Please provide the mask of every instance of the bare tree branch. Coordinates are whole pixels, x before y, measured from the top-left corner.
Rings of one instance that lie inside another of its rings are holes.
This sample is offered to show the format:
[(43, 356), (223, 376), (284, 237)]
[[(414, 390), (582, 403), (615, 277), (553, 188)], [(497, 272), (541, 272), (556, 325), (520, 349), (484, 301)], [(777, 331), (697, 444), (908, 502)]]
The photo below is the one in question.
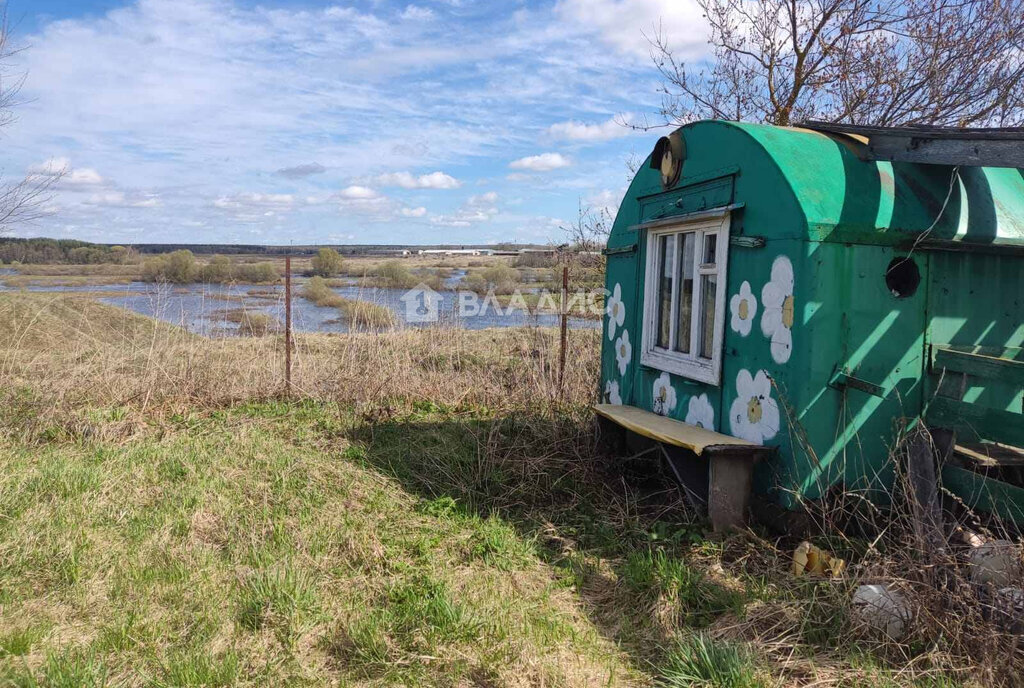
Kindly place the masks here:
[[(52, 198), (56, 187), (66, 170), (53, 168), (33, 173), (18, 181), (4, 182), (0, 175), (0, 235), (8, 234), (13, 226), (32, 222), (49, 214), (46, 206)], [(0, 0), (0, 131), (15, 120), (14, 109), (19, 103), (18, 96), (25, 80), (25, 74), (16, 72), (12, 65), (12, 58), (22, 50), (13, 44), (5, 4)]]
[(1024, 0), (699, 0), (710, 29), (711, 59), (705, 64), (689, 65), (675, 57), (667, 36), (660, 30), (650, 40), (653, 61), (663, 78), (661, 115), (669, 122), (680, 123), (707, 118), (762, 121), (785, 126), (806, 119), (876, 125), (927, 124), (962, 126), (1012, 126), (1024, 123)]

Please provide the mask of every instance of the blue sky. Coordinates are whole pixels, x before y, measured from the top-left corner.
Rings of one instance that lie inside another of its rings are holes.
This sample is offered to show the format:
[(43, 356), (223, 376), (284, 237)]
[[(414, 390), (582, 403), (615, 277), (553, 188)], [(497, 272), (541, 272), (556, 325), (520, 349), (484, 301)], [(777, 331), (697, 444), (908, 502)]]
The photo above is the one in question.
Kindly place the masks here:
[(573, 219), (579, 204), (614, 208), (626, 187), (629, 157), (646, 155), (659, 132), (636, 133), (617, 121), (657, 117), (659, 81), (643, 35), (660, 22), (679, 52), (697, 59), (705, 52), (701, 15), (692, 0), (554, 0), (547, 2), (319, 2), (291, 0), (9, 0), (8, 13), (17, 25), (17, 42), (27, 47), (14, 67), (27, 76), (16, 121), (2, 132), (6, 177), (68, 170), (46, 218), (15, 232), (107, 242), (370, 243), (476, 243), (562, 240), (560, 228)]

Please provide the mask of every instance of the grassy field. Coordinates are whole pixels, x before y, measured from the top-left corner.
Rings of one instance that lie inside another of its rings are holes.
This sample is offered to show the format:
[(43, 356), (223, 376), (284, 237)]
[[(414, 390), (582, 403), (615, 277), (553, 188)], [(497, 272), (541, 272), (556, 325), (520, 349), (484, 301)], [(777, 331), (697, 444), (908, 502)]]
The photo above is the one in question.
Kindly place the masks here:
[[(1015, 685), (1020, 651), (993, 637), (986, 651), (969, 634), (953, 637), (919, 628), (902, 644), (871, 636), (852, 623), (847, 600), (857, 577), (835, 581), (790, 576), (788, 553), (794, 543), (751, 531), (717, 539), (681, 504), (677, 491), (648, 466), (612, 462), (597, 445), (587, 404), (596, 396), (598, 331), (570, 331), (572, 351), (561, 389), (557, 383), (557, 332), (533, 329), (471, 332), (447, 329), (297, 338), (293, 397), (283, 397), (282, 348), (279, 336), (209, 340), (72, 294), (2, 294), (0, 309), (0, 685), (169, 685), (700, 686), (755, 688), (798, 685), (878, 687)], [(877, 577), (888, 561), (867, 546), (837, 541), (832, 545)]]

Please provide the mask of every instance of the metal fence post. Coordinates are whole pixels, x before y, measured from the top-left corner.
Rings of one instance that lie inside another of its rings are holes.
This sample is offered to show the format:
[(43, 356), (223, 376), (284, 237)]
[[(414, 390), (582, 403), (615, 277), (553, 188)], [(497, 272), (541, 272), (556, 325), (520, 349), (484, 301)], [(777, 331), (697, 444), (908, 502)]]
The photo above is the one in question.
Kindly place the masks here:
[(292, 340), (291, 299), (291, 257), (286, 254), (285, 261), (285, 379), (286, 395), (290, 397), (292, 392), (292, 367), (291, 362)]
[(564, 264), (562, 275), (561, 313), (560, 322), (560, 347), (559, 360), (558, 393), (560, 399), (562, 395), (567, 344), (568, 284), (568, 266)]

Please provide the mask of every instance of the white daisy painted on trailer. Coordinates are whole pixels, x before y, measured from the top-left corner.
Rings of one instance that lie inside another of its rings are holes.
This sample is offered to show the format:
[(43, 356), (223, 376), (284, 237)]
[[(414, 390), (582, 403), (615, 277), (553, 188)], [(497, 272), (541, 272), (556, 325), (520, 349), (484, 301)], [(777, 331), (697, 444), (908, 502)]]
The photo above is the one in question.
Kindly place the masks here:
[(750, 333), (758, 308), (757, 300), (751, 289), (749, 281), (743, 281), (737, 294), (733, 295), (730, 300), (731, 322), (731, 329), (745, 337)]
[(605, 384), (604, 397), (604, 403), (607, 403), (615, 405), (622, 405), (622, 401), (619, 386), (619, 382), (615, 380), (610, 380)]
[(623, 330), (622, 333), (615, 343), (615, 355), (620, 375), (624, 375), (627, 367), (631, 359), (632, 353), (632, 349), (627, 330)]
[(746, 368), (738, 372), (736, 381), (737, 397), (733, 402), (730, 409), (730, 422), (732, 435), (760, 445), (777, 435), (780, 425), (780, 416), (777, 402), (771, 396), (771, 381), (765, 370), (759, 370), (754, 377)]
[(660, 415), (667, 415), (674, 410), (677, 404), (677, 398), (675, 390), (672, 386), (670, 377), (668, 373), (664, 372), (655, 380), (653, 387), (653, 399), (652, 404), (654, 412)]
[(692, 425), (696, 425), (709, 430), (714, 430), (714, 410), (710, 402), (706, 393), (698, 396), (691, 397), (688, 403), (688, 409), (685, 421)]
[(625, 306), (622, 300), (620, 283), (616, 283), (606, 305), (606, 311), (608, 318), (607, 332), (609, 341), (614, 340), (616, 329), (624, 324), (625, 316)]
[(790, 358), (792, 347), (792, 331), (795, 315), (795, 308), (793, 292), (794, 278), (791, 262), (786, 256), (777, 256), (773, 262), (771, 270), (771, 279), (762, 289), (761, 299), (764, 309), (761, 321), (761, 328), (764, 335), (771, 338), (771, 352), (776, 363), (786, 363)]

